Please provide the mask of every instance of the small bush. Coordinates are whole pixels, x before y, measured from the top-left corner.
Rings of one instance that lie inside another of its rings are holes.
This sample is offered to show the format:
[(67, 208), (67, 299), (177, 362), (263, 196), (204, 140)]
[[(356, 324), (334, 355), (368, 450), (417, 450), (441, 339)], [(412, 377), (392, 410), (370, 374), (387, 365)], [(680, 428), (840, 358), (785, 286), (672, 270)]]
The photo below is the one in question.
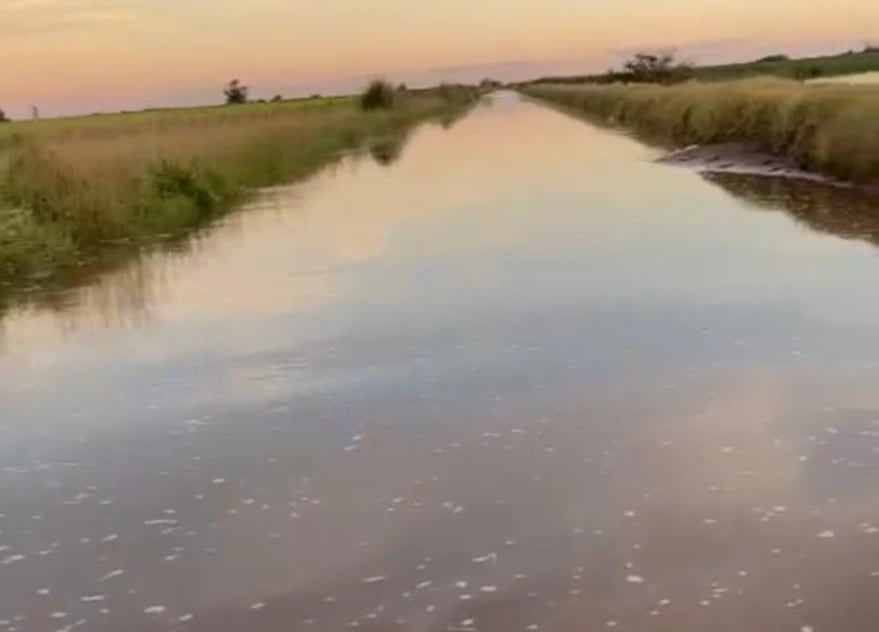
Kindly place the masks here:
[(226, 105), (238, 105), (246, 103), (248, 100), (248, 94), (249, 90), (247, 86), (241, 84), (241, 82), (237, 79), (233, 79), (228, 83), (223, 92), (226, 99)]
[(154, 193), (161, 199), (180, 197), (189, 200), (201, 214), (209, 214), (218, 204), (220, 197), (214, 193), (210, 185), (209, 178), (194, 162), (186, 166), (166, 159), (162, 159), (150, 168), (151, 185)]
[(370, 83), (362, 95), (360, 101), (362, 109), (366, 111), (377, 110), (388, 110), (393, 109), (396, 95), (394, 89), (388, 82), (381, 80), (375, 80)]
[(772, 63), (787, 62), (792, 60), (788, 55), (782, 54), (772, 54), (759, 59), (754, 63)]

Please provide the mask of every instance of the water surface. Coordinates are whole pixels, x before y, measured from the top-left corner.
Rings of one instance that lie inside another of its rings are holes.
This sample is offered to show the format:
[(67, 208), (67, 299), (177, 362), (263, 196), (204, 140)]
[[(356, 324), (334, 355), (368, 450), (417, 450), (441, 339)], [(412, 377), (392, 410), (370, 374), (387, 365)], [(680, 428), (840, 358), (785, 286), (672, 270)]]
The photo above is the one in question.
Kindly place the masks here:
[(303, 184), (270, 191), (182, 249), (149, 253), (126, 267), (5, 314), (0, 327), (0, 631), (396, 631), (634, 630), (694, 632), (874, 630), (879, 616), (879, 301), (874, 199), (812, 184), (723, 175), (711, 182), (692, 172), (654, 163), (656, 150), (507, 94), (451, 127), (422, 127), (400, 151), (348, 160)]
[(817, 83), (834, 83), (855, 84), (859, 85), (864, 84), (879, 84), (879, 72), (875, 71), (873, 72), (869, 72), (823, 78), (813, 80)]

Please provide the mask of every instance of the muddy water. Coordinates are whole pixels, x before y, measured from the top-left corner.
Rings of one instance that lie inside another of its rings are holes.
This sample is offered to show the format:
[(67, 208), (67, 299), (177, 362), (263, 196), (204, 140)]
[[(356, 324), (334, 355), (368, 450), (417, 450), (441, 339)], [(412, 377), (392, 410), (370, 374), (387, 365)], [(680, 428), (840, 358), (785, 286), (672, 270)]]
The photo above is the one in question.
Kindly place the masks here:
[(0, 631), (393, 631), (638, 630), (686, 632), (874, 630), (879, 616), (879, 347), (879, 260), (871, 227), (877, 204), (837, 190), (726, 175), (713, 183), (690, 171), (651, 162), (657, 153), (632, 140), (505, 95), (450, 128), (422, 127), (398, 153), (352, 159), (302, 185), (273, 190), (185, 247), (152, 253), (126, 267), (4, 315), (0, 370)]

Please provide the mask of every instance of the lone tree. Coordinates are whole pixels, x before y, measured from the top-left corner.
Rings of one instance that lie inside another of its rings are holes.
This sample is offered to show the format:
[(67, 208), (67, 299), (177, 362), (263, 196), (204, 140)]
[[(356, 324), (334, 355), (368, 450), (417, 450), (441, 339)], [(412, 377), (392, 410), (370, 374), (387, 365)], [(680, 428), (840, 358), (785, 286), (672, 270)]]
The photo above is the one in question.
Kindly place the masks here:
[(689, 80), (692, 76), (692, 70), (689, 65), (676, 61), (674, 54), (666, 52), (654, 53), (641, 52), (635, 54), (632, 58), (625, 62), (623, 75), (628, 75), (631, 81), (640, 82), (669, 84)]
[(234, 79), (228, 83), (228, 84), (224, 90), (224, 94), (226, 98), (226, 103), (230, 105), (237, 104), (243, 104), (247, 102), (248, 98), (248, 87), (241, 84), (238, 79)]
[(394, 107), (395, 99), (395, 90), (389, 83), (383, 80), (372, 80), (360, 97), (360, 104), (362, 109), (366, 111), (375, 110), (389, 110)]
[(10, 120), (6, 115), (4, 111), (0, 107), (0, 123), (9, 122), (10, 122)]

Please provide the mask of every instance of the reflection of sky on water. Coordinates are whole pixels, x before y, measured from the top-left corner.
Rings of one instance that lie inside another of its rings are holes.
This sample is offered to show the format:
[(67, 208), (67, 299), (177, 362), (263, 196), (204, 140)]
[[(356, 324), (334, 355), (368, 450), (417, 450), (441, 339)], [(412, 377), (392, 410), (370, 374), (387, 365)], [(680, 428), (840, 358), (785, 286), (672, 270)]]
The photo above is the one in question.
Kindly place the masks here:
[[(178, 254), (156, 252), (65, 295), (55, 309), (26, 308), (6, 315), (0, 368), (0, 475), (12, 549), (31, 556), (0, 567), (0, 590), (38, 622), (47, 615), (33, 595), (40, 581), (73, 600), (63, 607), (80, 613), (79, 594), (119, 565), (128, 569), (119, 584), (146, 596), (105, 595), (114, 608), (104, 627), (124, 621), (135, 630), (166, 629), (173, 621), (142, 612), (159, 604), (176, 617), (196, 612), (193, 630), (278, 629), (314, 618), (318, 629), (341, 629), (356, 620), (370, 630), (444, 629), (473, 617), (489, 632), (532, 618), (550, 629), (578, 629), (576, 621), (662, 622), (658, 630), (857, 629), (873, 619), (875, 490), (879, 432), (875, 348), (879, 300), (868, 289), (877, 270), (874, 246), (817, 232), (781, 213), (756, 212), (760, 186), (707, 182), (693, 173), (652, 163), (653, 150), (539, 107), (501, 98), (449, 129), (421, 128), (393, 165), (353, 159), (303, 185), (273, 190)], [(81, 540), (118, 533), (127, 547), (93, 553)], [(63, 542), (43, 568), (30, 560), (48, 538)], [(366, 627), (390, 612), (408, 627)], [(822, 222), (818, 230), (848, 234)]]

